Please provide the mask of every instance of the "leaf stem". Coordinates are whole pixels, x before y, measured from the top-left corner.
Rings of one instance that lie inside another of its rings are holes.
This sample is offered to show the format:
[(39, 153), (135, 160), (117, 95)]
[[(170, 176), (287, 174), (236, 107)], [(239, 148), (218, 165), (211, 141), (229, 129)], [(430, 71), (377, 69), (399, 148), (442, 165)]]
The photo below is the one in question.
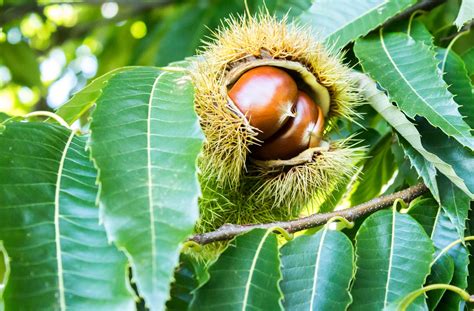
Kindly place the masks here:
[(470, 302), (474, 302), (474, 297), (467, 292), (456, 286), (451, 285), (447, 284), (432, 284), (419, 289), (414, 291), (409, 294), (401, 301), (397, 307), (397, 310), (406, 311), (409, 306), (417, 297), (426, 292), (431, 290), (444, 289), (452, 291), (458, 294), (465, 301)]
[(299, 231), (323, 225), (335, 217), (341, 217), (348, 221), (352, 221), (360, 217), (391, 206), (398, 198), (405, 202), (409, 202), (427, 192), (428, 188), (422, 183), (421, 183), (406, 189), (389, 195), (381, 196), (351, 208), (327, 213), (316, 213), (309, 216), (293, 220), (260, 224), (239, 225), (237, 224), (226, 224), (214, 231), (195, 235), (189, 238), (189, 241), (193, 241), (202, 245), (218, 241), (222, 241), (231, 239), (236, 236), (247, 232), (253, 229), (258, 228), (266, 229), (278, 227), (284, 229), (289, 233), (293, 233)]

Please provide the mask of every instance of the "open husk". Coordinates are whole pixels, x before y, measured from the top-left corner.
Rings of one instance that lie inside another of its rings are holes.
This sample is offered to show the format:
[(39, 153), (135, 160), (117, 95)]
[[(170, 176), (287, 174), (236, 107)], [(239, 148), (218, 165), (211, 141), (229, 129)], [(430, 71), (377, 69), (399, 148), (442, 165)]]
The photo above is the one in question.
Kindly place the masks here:
[(200, 200), (201, 218), (196, 228), (197, 232), (213, 230), (226, 223), (247, 224), (286, 220), (297, 217), (305, 207), (314, 211), (328, 194), (328, 189), (332, 189), (353, 173), (353, 163), (360, 154), (360, 148), (353, 148), (353, 143), (348, 139), (340, 141), (329, 141), (325, 138), (320, 146), (307, 150), (290, 160), (260, 161), (251, 158), (251, 145), (262, 143), (256, 137), (259, 131), (252, 127), (244, 116), (231, 101), (227, 94), (229, 88), (246, 70), (263, 65), (281, 67), (290, 72), (297, 82), (321, 107), (326, 117), (326, 129), (333, 128), (338, 117), (353, 120), (355, 116), (354, 107), (359, 104), (360, 97), (350, 75), (350, 69), (342, 64), (340, 55), (327, 50), (311, 36), (312, 31), (285, 20), (281, 20), (263, 13), (253, 17), (245, 16), (226, 20), (225, 24), (206, 45), (192, 66), (192, 74), (195, 87), (195, 109), (200, 119), (202, 129), (206, 137), (199, 162), (202, 196)]

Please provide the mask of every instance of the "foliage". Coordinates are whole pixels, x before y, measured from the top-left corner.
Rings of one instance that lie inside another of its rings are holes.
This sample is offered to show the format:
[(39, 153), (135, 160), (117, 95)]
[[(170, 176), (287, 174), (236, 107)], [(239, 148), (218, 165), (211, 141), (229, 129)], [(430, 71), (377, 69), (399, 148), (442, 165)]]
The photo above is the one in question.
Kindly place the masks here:
[[(175, 1), (92, 4), (4, 1), (0, 19), (0, 310), (34, 309), (153, 310), (356, 310), (399, 309), (410, 300), (409, 310), (461, 310), (473, 308), (465, 300), (464, 290), (473, 290), (472, 247), (463, 239), (472, 234), (472, 200), (474, 196), (474, 88), (474, 34), (461, 32), (472, 26), (473, 2), (469, 0), (429, 1), (397, 0), (290, 0), (249, 1), (249, 12), (265, 11), (298, 23), (335, 52), (341, 50), (366, 104), (356, 108), (361, 117), (354, 122), (339, 120), (327, 135), (334, 138), (352, 137), (368, 148), (356, 166), (357, 173), (341, 187), (329, 190), (334, 196), (319, 205), (321, 211), (339, 210), (423, 182), (431, 192), (405, 206), (404, 202), (356, 221), (355, 225), (334, 221), (283, 240), (280, 229), (256, 229), (233, 238), (222, 253), (209, 260), (195, 249), (204, 248), (187, 242), (199, 217), (198, 200), (201, 193), (197, 165), (203, 137), (193, 106), (194, 90), (184, 61), (220, 26), (223, 18), (246, 13), (244, 0), (185, 0)], [(57, 109), (56, 113), (22, 117), (28, 111)], [(443, 285), (424, 293), (433, 284)], [(420, 12), (416, 6), (428, 3)]]

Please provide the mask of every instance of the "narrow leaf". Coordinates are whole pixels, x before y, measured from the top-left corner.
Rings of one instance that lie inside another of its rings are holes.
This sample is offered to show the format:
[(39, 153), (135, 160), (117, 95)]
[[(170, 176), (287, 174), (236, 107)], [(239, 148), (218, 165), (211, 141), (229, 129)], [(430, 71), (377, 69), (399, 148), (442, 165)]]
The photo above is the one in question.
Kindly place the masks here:
[[(387, 96), (377, 88), (375, 82), (363, 74), (355, 73), (354, 77), (358, 82), (360, 90), (367, 101), (377, 112), (381, 114), (390, 125), (418, 152), (428, 161), (432, 163), (438, 170), (444, 174), (458, 187), (468, 194), (473, 195), (468, 189), (464, 181), (453, 169), (450, 165), (441, 159), (434, 153), (427, 151), (421, 142), (420, 135), (417, 129), (396, 106), (392, 105)], [(427, 186), (433, 183), (427, 182)], [(438, 191), (432, 190), (433, 194)]]
[[(432, 265), (432, 270), (436, 267), (435, 264), (441, 258), (440, 251), (453, 242), (463, 237), (461, 237), (451, 221), (444, 207), (440, 208), (436, 219), (433, 232), (431, 237), (436, 248), (436, 252), (433, 257)], [(447, 254), (451, 256), (454, 262), (454, 272), (451, 284), (459, 287), (463, 289), (467, 288), (467, 279), (468, 273), (469, 255), (466, 247), (460, 243), (448, 250)], [(463, 302), (458, 295), (447, 291), (438, 305), (447, 306), (453, 309), (460, 310), (459, 307)]]
[(118, 73), (130, 70), (134, 67), (122, 67), (115, 70), (109, 72), (95, 79), (91, 82), (85, 87), (78, 92), (73, 95), (67, 102), (57, 109), (56, 114), (63, 118), (67, 123), (71, 124), (77, 120), (93, 106), (100, 95), (102, 90), (106, 85), (108, 80)]
[[(449, 284), (453, 278), (455, 268), (453, 259), (449, 254), (444, 254), (435, 262), (431, 268), (431, 273), (427, 279), (427, 285), (432, 284)], [(428, 298), (427, 303), (430, 310), (434, 310), (438, 305), (446, 290), (442, 289), (437, 289), (439, 290), (434, 290), (427, 293)]]
[(470, 126), (466, 124), (458, 110), (458, 106), (449, 92), (445, 83), (438, 72), (436, 59), (433, 51), (424, 43), (415, 41), (407, 35), (402, 33), (390, 33), (386, 34), (380, 31), (378, 35), (373, 35), (357, 41), (355, 45), (355, 51), (364, 69), (388, 91), (389, 95), (409, 117), (423, 116), (433, 125), (439, 128), (448, 135), (453, 137), (465, 146), (474, 149), (474, 139), (470, 132)]
[(281, 255), (283, 279), (281, 285), (284, 296), (284, 310), (346, 310), (352, 299), (349, 293), (349, 287), (354, 271), (354, 252), (352, 244), (345, 234), (338, 231), (330, 230), (327, 226), (313, 235), (303, 235), (287, 243), (281, 248)]
[(319, 39), (336, 48), (342, 48), (348, 43), (355, 40), (360, 37), (367, 34), (370, 30), (374, 29), (390, 18), (416, 3), (416, 0), (341, 0), (337, 1), (329, 0), (314, 0), (312, 5), (308, 11), (300, 16), (300, 19), (303, 24), (311, 25), (316, 37)]
[(75, 136), (67, 129), (47, 123), (9, 123), (0, 138), (0, 240), (3, 240), (11, 260), (11, 276), (4, 295), (6, 309), (45, 310), (87, 309), (102, 310), (133, 310), (135, 305), (128, 281), (126, 257), (113, 246), (109, 244), (103, 227), (99, 225), (98, 209), (94, 203), (98, 189), (95, 184), (96, 172), (85, 150), (85, 138)]
[(438, 185), (436, 181), (437, 172), (434, 163), (429, 161), (419, 152), (415, 149), (402, 137), (398, 136), (398, 140), (403, 148), (404, 153), (409, 160), (412, 166), (414, 167), (418, 174), (423, 180), (425, 184), (430, 190), (433, 196), (439, 201), (439, 194)]
[(448, 89), (454, 96), (454, 100), (460, 105), (459, 110), (471, 128), (474, 128), (474, 98), (473, 87), (465, 65), (461, 57), (457, 55), (454, 51), (450, 50), (446, 56), (448, 50), (439, 48), (438, 47), (436, 57), (441, 61), (440, 66), (442, 70), (444, 70), (443, 78), (448, 85)]
[(122, 249), (128, 253), (139, 292), (145, 299), (147, 305), (153, 310), (162, 310), (169, 297), (170, 283), (177, 263), (182, 242), (191, 234), (198, 215), (197, 199), (200, 193), (196, 173), (196, 158), (201, 146), (202, 134), (193, 107), (193, 87), (189, 78), (183, 71), (168, 72), (153, 68), (140, 67), (114, 75), (103, 90), (92, 117), (90, 147), (92, 155), (99, 170), (101, 212), (105, 226), (110, 238)]
[(410, 216), (391, 210), (384, 210), (373, 214), (366, 219), (360, 228), (356, 236), (356, 262), (357, 270), (354, 283), (351, 291), (354, 301), (350, 309), (357, 310), (381, 310), (414, 290), (421, 288), (429, 272), (432, 255), (434, 251), (433, 245), (421, 226)]
[(269, 230), (257, 229), (236, 238), (221, 255), (217, 261), (209, 268), (210, 278), (206, 284), (197, 290), (190, 310), (226, 310), (231, 311), (236, 310), (282, 310), (281, 300), (282, 295), (278, 284), (281, 278), (280, 265), (276, 235)]
[[(462, 178), (468, 190), (467, 194), (474, 193), (474, 177), (471, 173), (472, 169), (474, 166), (474, 151), (464, 147), (455, 140), (446, 135), (438, 129), (433, 127), (425, 120), (418, 118), (416, 127), (420, 134), (423, 147), (429, 152), (435, 154), (443, 161), (450, 164), (457, 175)], [(473, 195), (469, 196), (473, 199)], [(458, 187), (460, 186), (456, 183)], [(466, 190), (461, 187), (461, 189)]]
[(461, 29), (464, 24), (468, 22), (474, 18), (474, 0), (462, 0), (461, 6), (458, 14), (456, 18), (455, 22), (454, 22), (458, 29)]

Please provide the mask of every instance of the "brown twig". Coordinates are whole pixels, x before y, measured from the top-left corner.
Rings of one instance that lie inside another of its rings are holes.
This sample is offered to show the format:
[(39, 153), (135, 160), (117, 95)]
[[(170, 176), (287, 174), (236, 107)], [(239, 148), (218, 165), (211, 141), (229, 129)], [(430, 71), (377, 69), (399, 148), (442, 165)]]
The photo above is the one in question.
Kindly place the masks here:
[(410, 17), (413, 13), (419, 10), (424, 11), (429, 11), (434, 8), (446, 2), (446, 0), (424, 0), (414, 5), (406, 10), (395, 16), (391, 18), (383, 24), (383, 28), (384, 27), (394, 22), (406, 19)]
[(360, 217), (390, 206), (398, 199), (408, 202), (427, 192), (428, 188), (422, 183), (421, 183), (406, 189), (389, 195), (381, 196), (351, 208), (327, 213), (315, 214), (302, 218), (289, 221), (250, 225), (244, 225), (226, 224), (222, 226), (215, 231), (192, 236), (189, 240), (203, 245), (218, 241), (228, 240), (238, 235), (249, 231), (256, 228), (268, 229), (274, 227), (279, 227), (284, 229), (291, 233), (315, 227), (324, 224), (333, 217), (338, 216), (342, 217), (350, 221), (354, 220)]

